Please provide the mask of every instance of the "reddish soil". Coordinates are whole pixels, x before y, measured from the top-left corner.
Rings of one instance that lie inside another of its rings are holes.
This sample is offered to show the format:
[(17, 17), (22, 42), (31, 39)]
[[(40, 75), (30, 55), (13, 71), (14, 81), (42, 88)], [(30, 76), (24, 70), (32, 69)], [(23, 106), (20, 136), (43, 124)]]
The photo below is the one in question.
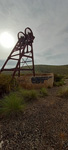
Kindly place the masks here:
[[(29, 106), (25, 111), (24, 113), (19, 115), (20, 116), (10, 118), (6, 118), (0, 119), (0, 146), (2, 150), (68, 150), (68, 99), (58, 97), (57, 94), (58, 90), (62, 87), (54, 87), (50, 89), (48, 89), (48, 91), (49, 95), (44, 99), (45, 98), (41, 99), (41, 98), (33, 103), (34, 104), (29, 104)], [(65, 82), (67, 82), (65, 86), (67, 86), (68, 85), (68, 81)]]

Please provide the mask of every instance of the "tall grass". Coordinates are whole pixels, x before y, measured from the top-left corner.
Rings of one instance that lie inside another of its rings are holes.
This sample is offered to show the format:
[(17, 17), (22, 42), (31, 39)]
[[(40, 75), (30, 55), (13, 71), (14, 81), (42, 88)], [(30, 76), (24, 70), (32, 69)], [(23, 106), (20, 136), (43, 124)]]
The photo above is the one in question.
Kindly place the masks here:
[(26, 102), (30, 102), (36, 100), (37, 100), (38, 96), (37, 92), (34, 90), (28, 90), (20, 89), (19, 93), (21, 97), (23, 97)]
[(13, 91), (18, 90), (16, 89), (20, 86), (19, 85), (16, 79), (14, 78), (13, 80), (12, 77), (10, 75), (2, 74), (0, 74), (0, 96), (4, 95), (5, 94), (11, 92), (9, 91)]
[(29, 104), (27, 103), (33, 102), (38, 99), (39, 95), (40, 97), (44, 97), (48, 95), (46, 88), (42, 88), (40, 91), (40, 94), (38, 90), (37, 91), (35, 90), (28, 90), (22, 89), (20, 88), (18, 92), (18, 90), (15, 92), (10, 92), (10, 94), (9, 94), (0, 100), (0, 115), (13, 115), (13, 116), (19, 113), (20, 112), (25, 111), (23, 110), (27, 107), (25, 106)]
[(43, 97), (47, 96), (48, 94), (48, 93), (46, 88), (41, 88), (40, 92), (40, 96)]
[(0, 101), (0, 114), (3, 115), (9, 115), (13, 114), (14, 115), (19, 113), (20, 112), (24, 111), (25, 107), (26, 109), (27, 102), (34, 102), (32, 101), (37, 100), (37, 92), (34, 90), (29, 90), (19, 89), (19, 91), (13, 92), (6, 96), (3, 96), (5, 97), (1, 100)]
[(19, 112), (24, 110), (25, 107), (24, 100), (19, 97), (16, 93), (13, 93), (9, 94), (9, 95), (4, 97), (0, 102), (0, 113), (4, 115), (8, 115), (13, 114), (13, 115), (19, 113)]

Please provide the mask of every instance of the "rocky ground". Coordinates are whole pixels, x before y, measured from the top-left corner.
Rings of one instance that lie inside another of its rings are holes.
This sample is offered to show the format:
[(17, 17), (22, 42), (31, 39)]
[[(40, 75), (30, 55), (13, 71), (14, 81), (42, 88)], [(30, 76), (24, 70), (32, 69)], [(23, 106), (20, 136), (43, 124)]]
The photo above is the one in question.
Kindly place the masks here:
[(57, 96), (57, 94), (58, 90), (62, 87), (54, 87), (50, 89), (48, 89), (48, 91), (49, 95), (44, 99), (45, 98), (41, 99), (41, 98), (33, 103), (34, 104), (30, 104), (28, 108), (23, 112), (25, 113), (18, 115), (20, 116), (15, 117), (0, 119), (0, 149), (3, 150), (68, 150), (68, 99), (64, 99)]

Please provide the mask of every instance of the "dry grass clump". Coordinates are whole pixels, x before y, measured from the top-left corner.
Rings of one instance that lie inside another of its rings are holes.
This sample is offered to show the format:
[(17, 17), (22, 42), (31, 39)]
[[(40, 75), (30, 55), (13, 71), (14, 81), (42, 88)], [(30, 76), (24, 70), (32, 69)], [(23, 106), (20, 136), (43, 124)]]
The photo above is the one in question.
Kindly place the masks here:
[(0, 101), (0, 115), (13, 115), (13, 117), (16, 113), (17, 115), (18, 113), (23, 111), (24, 109), (25, 108), (26, 108), (28, 102), (34, 102), (32, 101), (37, 100), (38, 96), (37, 92), (34, 90), (30, 90), (20, 89), (14, 92), (10, 92), (10, 94), (4, 96)]
[(19, 93), (22, 98), (23, 96), (24, 100), (25, 101), (29, 102), (32, 101), (37, 100), (38, 96), (37, 92), (35, 91), (37, 90), (29, 90), (21, 89)]
[(5, 115), (9, 115), (13, 114), (14, 115), (20, 112), (21, 110), (22, 112), (25, 107), (24, 100), (19, 97), (16, 93), (10, 93), (9, 95), (4, 97), (0, 102), (0, 114)]
[(68, 87), (64, 88), (63, 88), (58, 92), (58, 96), (65, 98), (68, 98)]
[(13, 80), (12, 77), (10, 75), (2, 74), (0, 74), (0, 96), (1, 96), (10, 92), (11, 91), (17, 90), (18, 86), (19, 86), (17, 80), (14, 78)]
[(39, 92), (39, 90), (27, 90), (20, 88), (19, 89), (13, 92), (11, 92), (8, 94), (4, 96), (3, 97), (0, 101), (0, 115), (5, 115), (3, 116), (7, 115), (11, 116), (10, 115), (16, 116), (15, 115), (20, 113), (20, 112), (24, 111), (24, 110), (28, 104), (28, 103), (33, 102), (39, 98), (40, 97), (44, 97), (48, 95), (46, 88), (41, 88)]
[(48, 93), (46, 88), (41, 88), (40, 92), (40, 96), (43, 97), (47, 96), (48, 94)]

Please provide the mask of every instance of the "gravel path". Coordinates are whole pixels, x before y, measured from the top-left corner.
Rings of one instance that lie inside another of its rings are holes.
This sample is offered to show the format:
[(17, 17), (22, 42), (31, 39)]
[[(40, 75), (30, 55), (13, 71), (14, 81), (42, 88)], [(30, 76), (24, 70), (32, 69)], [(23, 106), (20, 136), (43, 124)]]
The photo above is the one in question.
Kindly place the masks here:
[(48, 91), (49, 95), (44, 99), (40, 99), (34, 103), (29, 105), (29, 106), (25, 111), (22, 115), (21, 113), (18, 117), (13, 118), (1, 119), (0, 122), (0, 149), (3, 150), (68, 150), (68, 99), (62, 99), (57, 96), (57, 93), (59, 88), (58, 87), (54, 87), (50, 89), (48, 89)]

